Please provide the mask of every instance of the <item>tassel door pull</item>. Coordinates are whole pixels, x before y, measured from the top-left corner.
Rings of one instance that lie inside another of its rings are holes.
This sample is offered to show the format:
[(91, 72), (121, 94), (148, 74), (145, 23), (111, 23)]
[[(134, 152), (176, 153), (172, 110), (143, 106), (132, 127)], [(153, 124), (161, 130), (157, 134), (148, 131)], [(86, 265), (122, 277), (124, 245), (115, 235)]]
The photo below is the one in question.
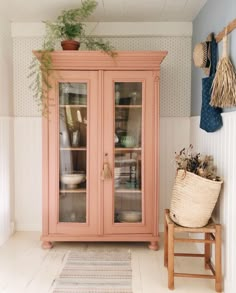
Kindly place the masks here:
[(110, 165), (108, 159), (108, 155), (106, 152), (103, 166), (103, 168), (101, 176), (102, 180), (111, 179), (112, 177), (112, 173)]

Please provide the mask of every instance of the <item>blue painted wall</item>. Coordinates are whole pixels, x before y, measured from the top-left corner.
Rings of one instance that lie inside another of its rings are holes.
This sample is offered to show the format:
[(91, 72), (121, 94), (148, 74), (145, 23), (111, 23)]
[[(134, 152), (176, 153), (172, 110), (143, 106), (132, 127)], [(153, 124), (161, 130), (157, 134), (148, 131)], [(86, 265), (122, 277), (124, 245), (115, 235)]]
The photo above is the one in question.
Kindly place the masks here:
[[(192, 49), (198, 43), (205, 40), (209, 34), (209, 33), (213, 32), (216, 34), (220, 32), (229, 22), (236, 18), (236, 0), (208, 0), (204, 7), (202, 9), (193, 22), (193, 32)], [(202, 70), (196, 67), (192, 63), (192, 85), (191, 116), (196, 116), (200, 114), (201, 106), (201, 79), (205, 76)], [(229, 54), (233, 64), (236, 68), (236, 29), (229, 36)], [(219, 45), (219, 57), (221, 54), (222, 41)], [(229, 111), (236, 110), (235, 108), (231, 109), (224, 109), (224, 111)]]

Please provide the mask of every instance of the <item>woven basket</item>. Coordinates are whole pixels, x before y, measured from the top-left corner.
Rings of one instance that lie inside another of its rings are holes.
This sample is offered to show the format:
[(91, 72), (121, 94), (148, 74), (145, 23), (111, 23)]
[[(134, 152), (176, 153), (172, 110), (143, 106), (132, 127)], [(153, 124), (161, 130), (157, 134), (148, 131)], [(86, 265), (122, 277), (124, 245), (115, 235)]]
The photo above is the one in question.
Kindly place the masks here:
[(204, 178), (189, 172), (185, 172), (184, 170), (179, 170), (177, 174), (175, 182), (172, 193), (172, 197), (170, 209), (170, 216), (173, 221), (182, 226), (189, 227), (202, 227), (207, 225), (212, 213), (218, 198), (221, 188), (223, 181), (215, 181)]

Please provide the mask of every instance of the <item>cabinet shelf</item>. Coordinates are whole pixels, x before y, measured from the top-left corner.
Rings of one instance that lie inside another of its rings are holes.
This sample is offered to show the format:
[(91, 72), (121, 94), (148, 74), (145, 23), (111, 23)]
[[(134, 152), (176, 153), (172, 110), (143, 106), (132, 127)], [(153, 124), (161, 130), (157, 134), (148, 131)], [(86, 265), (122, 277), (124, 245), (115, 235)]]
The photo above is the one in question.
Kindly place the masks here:
[(115, 105), (115, 108), (142, 108), (142, 105)]
[(60, 150), (71, 151), (86, 151), (86, 147), (75, 147), (77, 148), (71, 147), (65, 147), (67, 148), (63, 147), (61, 148), (60, 149)]
[(115, 122), (119, 123), (120, 122), (125, 122), (123, 121), (127, 122), (130, 120), (127, 118), (115, 118)]
[(140, 151), (143, 149), (139, 147), (130, 148), (126, 148), (118, 147), (119, 148), (115, 148), (115, 151), (121, 152), (119, 151), (124, 152), (122, 151), (126, 152), (125, 151), (131, 152), (129, 151)]
[(61, 188), (60, 193), (86, 193), (86, 189), (62, 189)]
[(74, 105), (70, 104), (72, 105), (68, 104), (66, 105), (61, 105), (58, 107), (63, 108), (67, 108), (65, 107), (74, 108), (79, 108), (77, 107), (82, 108), (87, 108), (87, 105), (79, 105), (81, 104), (76, 105), (72, 104)]
[(140, 189), (126, 189), (128, 188), (124, 189), (123, 188), (121, 189), (118, 188), (114, 190), (116, 191), (114, 192), (119, 193), (137, 193), (139, 194), (143, 191)]

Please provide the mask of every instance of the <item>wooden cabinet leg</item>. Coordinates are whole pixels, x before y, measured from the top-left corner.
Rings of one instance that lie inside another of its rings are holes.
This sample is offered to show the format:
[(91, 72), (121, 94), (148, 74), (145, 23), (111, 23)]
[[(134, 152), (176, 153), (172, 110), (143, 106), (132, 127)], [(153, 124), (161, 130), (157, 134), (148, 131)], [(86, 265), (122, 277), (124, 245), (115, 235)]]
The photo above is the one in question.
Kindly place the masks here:
[(174, 225), (175, 224), (172, 223), (168, 224), (168, 288), (171, 290), (175, 289), (174, 288)]
[(159, 246), (157, 241), (151, 241), (149, 245), (149, 249), (157, 251), (155, 250), (159, 250)]
[(166, 208), (164, 218), (164, 266), (167, 267), (168, 265), (168, 227), (166, 219), (166, 215), (168, 214), (168, 210)]
[(222, 292), (222, 280), (221, 257), (221, 225), (216, 225), (215, 242), (215, 288), (216, 292)]
[[(209, 243), (205, 243), (204, 246), (204, 255), (205, 255), (204, 259), (205, 265), (205, 269), (210, 269), (209, 264), (211, 257), (211, 244)], [(210, 240), (210, 233), (205, 233), (205, 240)]]
[(48, 241), (43, 241), (42, 246), (43, 249), (51, 249), (53, 247), (53, 243)]

